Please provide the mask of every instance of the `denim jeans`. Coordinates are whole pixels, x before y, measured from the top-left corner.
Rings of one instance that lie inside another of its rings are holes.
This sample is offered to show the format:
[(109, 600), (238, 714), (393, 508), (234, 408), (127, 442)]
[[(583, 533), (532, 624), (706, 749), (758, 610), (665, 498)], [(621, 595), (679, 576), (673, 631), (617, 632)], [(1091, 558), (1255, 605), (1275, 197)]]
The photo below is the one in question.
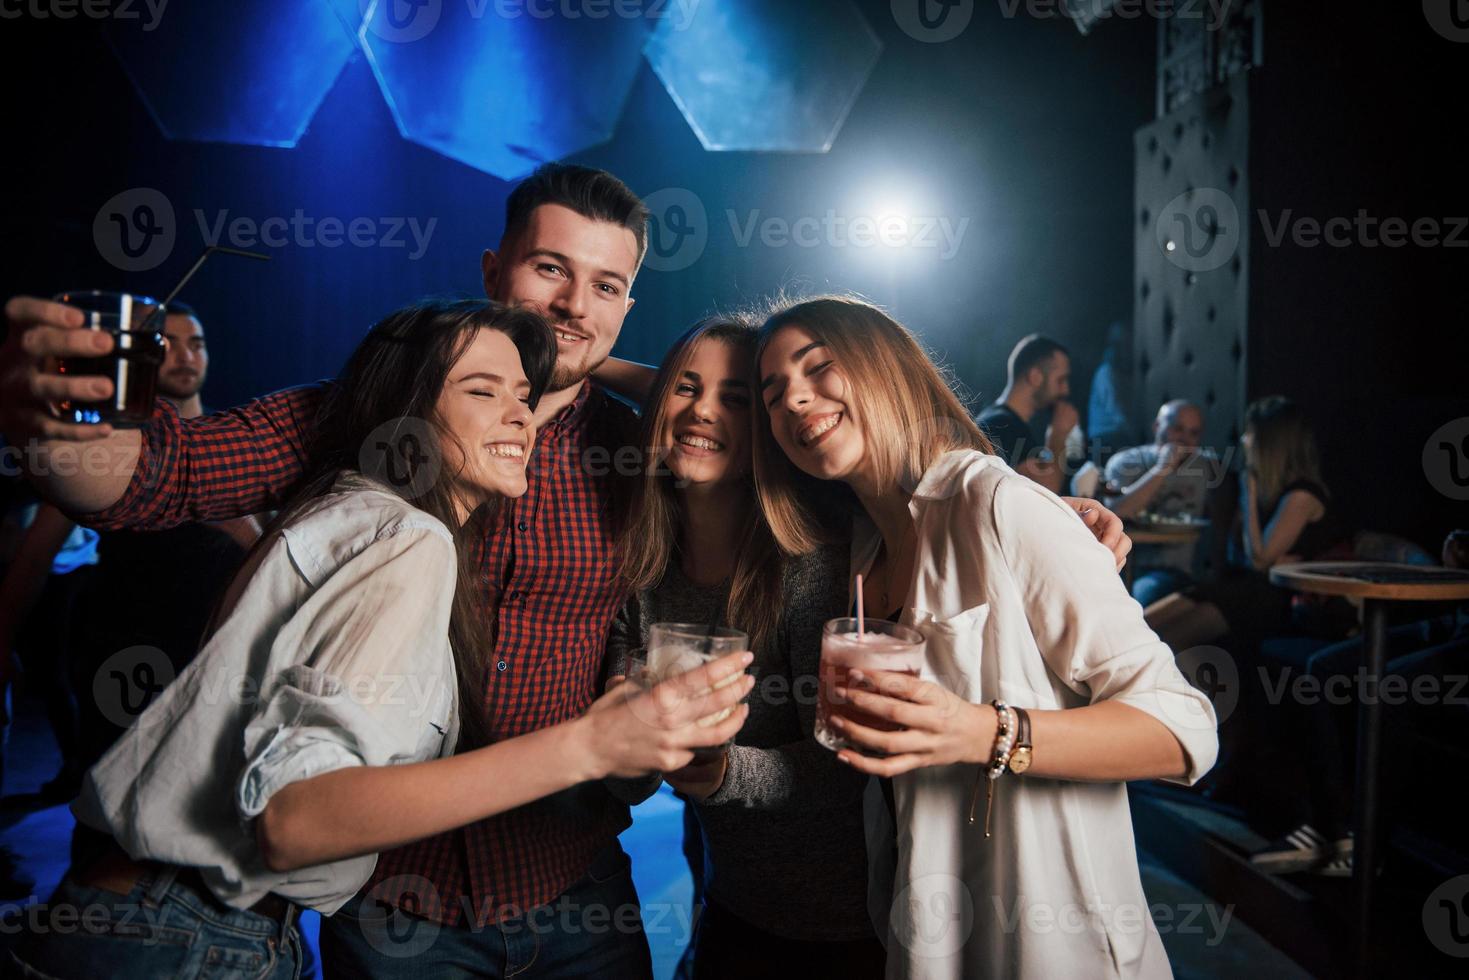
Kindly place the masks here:
[(25, 932), (5, 962), (4, 975), (59, 980), (91, 980), (98, 977), (161, 980), (168, 978), (246, 977), (268, 980), (297, 980), (302, 943), (292, 915), (284, 923), (253, 912), (232, 909), (173, 880), (173, 873), (166, 871), (139, 881), (128, 895), (81, 885), (66, 877), (48, 902), (22, 911)]
[(333, 916), (322, 918), (320, 940), (323, 977), (383, 980), (430, 977), (440, 980), (471, 977), (506, 978), (573, 978), (604, 977), (631, 980), (651, 977), (651, 959), (642, 924), (640, 904), (631, 876), (631, 861), (615, 841), (595, 859), (587, 875), (550, 903), (519, 916), (480, 926), (464, 921), (452, 927), (387, 906), (368, 892), (355, 897)]

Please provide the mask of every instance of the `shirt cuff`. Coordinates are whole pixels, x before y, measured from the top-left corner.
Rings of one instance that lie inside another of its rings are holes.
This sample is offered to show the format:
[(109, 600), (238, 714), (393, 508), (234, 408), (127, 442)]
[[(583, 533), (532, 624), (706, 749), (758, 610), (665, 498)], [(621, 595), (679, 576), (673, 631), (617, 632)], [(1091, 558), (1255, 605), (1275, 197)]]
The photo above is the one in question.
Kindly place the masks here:
[(146, 521), (148, 505), (160, 498), (164, 474), (170, 472), (177, 458), (181, 436), (180, 416), (176, 407), (165, 398), (156, 398), (153, 417), (140, 429), (141, 440), (135, 470), (123, 495), (110, 507), (88, 514), (69, 514), (78, 524), (98, 530), (140, 529)]

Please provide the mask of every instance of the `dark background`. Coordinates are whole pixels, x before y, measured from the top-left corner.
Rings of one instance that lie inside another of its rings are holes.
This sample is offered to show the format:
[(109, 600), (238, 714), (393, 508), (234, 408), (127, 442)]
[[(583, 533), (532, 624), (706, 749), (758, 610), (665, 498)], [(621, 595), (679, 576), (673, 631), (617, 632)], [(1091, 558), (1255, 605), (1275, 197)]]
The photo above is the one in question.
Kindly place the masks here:
[[(919, 44), (895, 27), (887, 0), (859, 2), (885, 50), (827, 155), (706, 153), (645, 61), (611, 142), (570, 158), (615, 172), (642, 194), (676, 186), (694, 191), (710, 214), (710, 244), (691, 269), (642, 274), (617, 353), (655, 361), (674, 337), (709, 308), (739, 304), (775, 290), (855, 290), (888, 307), (944, 357), (977, 399), (992, 400), (1003, 386), (1005, 358), (1016, 338), (1040, 330), (1072, 347), (1075, 401), (1083, 408), (1110, 321), (1132, 321), (1133, 131), (1155, 117), (1155, 20), (1106, 20), (1085, 38), (1065, 19), (1004, 16), (1002, 4), (981, 1), (965, 34), (948, 44)], [(361, 54), (345, 68), (293, 150), (165, 141), (93, 24), (9, 19), (0, 24), (0, 74), (6, 94), (5, 292), (45, 294), (78, 286), (162, 292), (182, 273), (202, 245), (193, 213), (288, 217), (298, 208), (310, 216), (438, 219), (426, 254), (412, 262), (407, 249), (283, 247), (269, 266), (215, 258), (187, 292), (207, 328), (213, 363), (205, 398), (214, 408), (334, 373), (365, 328), (386, 311), (427, 293), (479, 293), (478, 253), (498, 243), (509, 184), (401, 139)], [(1467, 250), (1284, 248), (1253, 257), (1270, 268), (1255, 298), (1247, 391), (1295, 395), (1316, 411), (1341, 507), (1355, 525), (1403, 533), (1435, 551), (1444, 531), (1466, 522), (1463, 507), (1432, 488), (1420, 462), (1425, 439), (1442, 423), (1469, 414), (1464, 317)], [(1325, 218), (1359, 210), (1411, 219), (1469, 214), (1463, 186), (1463, 80), (1469, 49), (1434, 34), (1416, 3), (1347, 5), (1318, 2), (1269, 5), (1262, 79), (1270, 78), (1267, 144), (1255, 151), (1256, 178), (1270, 175), (1270, 199), (1255, 204)], [(933, 250), (894, 254), (881, 249), (736, 246), (726, 217), (862, 214), (899, 200), (915, 213), (970, 219), (959, 254), (946, 262)], [(163, 190), (178, 215), (178, 242), (168, 261), (147, 273), (124, 275), (97, 255), (91, 223), (105, 200), (135, 186)]]

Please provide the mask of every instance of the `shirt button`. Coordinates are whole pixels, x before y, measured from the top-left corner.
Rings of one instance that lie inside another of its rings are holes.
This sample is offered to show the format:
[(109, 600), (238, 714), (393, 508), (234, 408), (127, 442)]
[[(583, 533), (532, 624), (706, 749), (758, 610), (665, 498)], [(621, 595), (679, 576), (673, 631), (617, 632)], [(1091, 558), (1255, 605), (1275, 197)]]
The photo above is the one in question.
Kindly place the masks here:
[(508, 669), (508, 665), (506, 661), (501, 660), (497, 662), (497, 669), (502, 672), (506, 671)]
[(528, 525), (525, 521), (520, 521), (517, 526), (519, 531), (524, 532), (528, 530)]

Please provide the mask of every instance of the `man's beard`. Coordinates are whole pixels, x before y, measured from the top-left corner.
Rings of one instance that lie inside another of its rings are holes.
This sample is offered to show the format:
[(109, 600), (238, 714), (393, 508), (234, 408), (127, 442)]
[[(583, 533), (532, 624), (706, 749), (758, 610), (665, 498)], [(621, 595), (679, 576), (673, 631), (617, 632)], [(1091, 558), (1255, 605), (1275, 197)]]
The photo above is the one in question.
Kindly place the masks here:
[(580, 383), (586, 379), (607, 360), (607, 354), (595, 363), (590, 363), (590, 352), (579, 364), (568, 365), (563, 358), (558, 357), (552, 372), (547, 390), (554, 393), (566, 390)]
[(176, 384), (171, 382), (165, 374), (158, 379), (158, 390), (161, 395), (173, 399), (184, 400), (194, 397), (202, 388), (203, 377), (196, 376), (186, 381), (181, 381)]

